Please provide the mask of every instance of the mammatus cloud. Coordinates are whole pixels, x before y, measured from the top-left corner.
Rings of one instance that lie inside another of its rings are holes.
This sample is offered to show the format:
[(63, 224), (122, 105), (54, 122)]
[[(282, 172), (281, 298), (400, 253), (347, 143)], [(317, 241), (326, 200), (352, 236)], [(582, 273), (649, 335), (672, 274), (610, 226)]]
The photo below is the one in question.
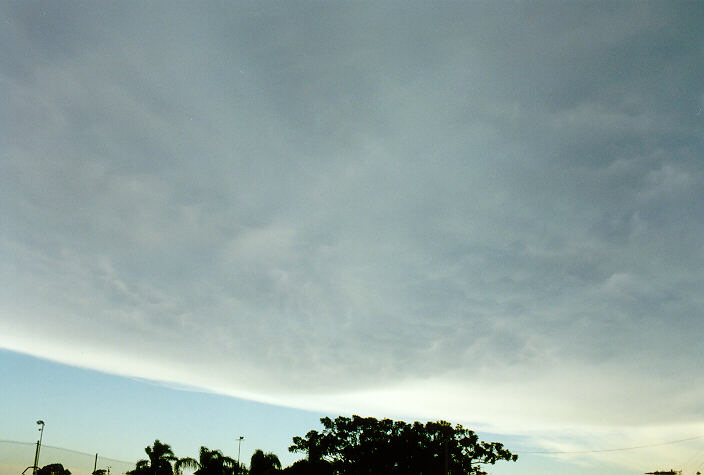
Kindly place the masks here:
[(271, 8), (252, 5), (146, 6), (138, 10), (55, 3), (6, 5), (2, 9), (1, 128), (0, 343), (3, 347), (112, 372), (189, 384), (244, 397), (309, 408), (451, 418), (510, 433), (588, 429), (601, 434), (688, 429), (702, 422), (702, 383), (695, 376), (704, 356), (700, 347), (704, 168), (700, 160), (704, 138), (701, 9), (695, 5), (613, 4), (604, 9), (588, 5), (326, 5)]

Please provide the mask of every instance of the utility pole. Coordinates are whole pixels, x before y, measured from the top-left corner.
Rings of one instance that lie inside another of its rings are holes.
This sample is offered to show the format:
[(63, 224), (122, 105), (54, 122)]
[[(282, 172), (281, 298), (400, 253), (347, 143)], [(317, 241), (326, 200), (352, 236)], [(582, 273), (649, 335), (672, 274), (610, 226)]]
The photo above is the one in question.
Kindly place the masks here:
[(244, 438), (244, 436), (239, 436), (237, 440), (238, 440), (238, 447), (237, 466), (237, 472), (236, 470), (237, 475), (239, 475), (240, 469), (240, 458), (241, 442)]
[(35, 453), (35, 457), (33, 467), (33, 475), (37, 475), (38, 467), (39, 457), (43, 432), (45, 424), (43, 420), (38, 420), (36, 423), (41, 426), (39, 430), (40, 432), (40, 437), (37, 443)]

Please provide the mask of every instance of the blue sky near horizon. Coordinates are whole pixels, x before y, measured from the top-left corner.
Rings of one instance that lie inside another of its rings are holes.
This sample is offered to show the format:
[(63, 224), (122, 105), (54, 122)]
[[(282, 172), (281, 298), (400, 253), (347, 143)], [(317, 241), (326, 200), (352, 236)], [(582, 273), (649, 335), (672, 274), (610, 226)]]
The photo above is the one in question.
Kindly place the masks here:
[(170, 444), (179, 456), (196, 456), (200, 445), (220, 450), (236, 459), (235, 437), (245, 435), (242, 447), (242, 460), (247, 462), (253, 450), (276, 451), (282, 460), (291, 461), (301, 457), (285, 452), (294, 435), (302, 435), (315, 426), (323, 414), (285, 408), (195, 390), (177, 389), (161, 383), (128, 378), (64, 365), (13, 352), (0, 351), (0, 377), (3, 382), (1, 417), (3, 421), (1, 439), (31, 442), (37, 434), (35, 420), (44, 419), (46, 426), (43, 443), (134, 463), (144, 456), (143, 448), (158, 439)]
[[(253, 451), (259, 449), (276, 453), (285, 466), (302, 457), (286, 451), (294, 435), (304, 435), (308, 430), (320, 428), (319, 417), (338, 415), (319, 413), (258, 403), (228, 396), (175, 387), (161, 383), (113, 375), (65, 365), (19, 353), (0, 350), (0, 378), (3, 382), (0, 415), (3, 424), (0, 433), (0, 450), (7, 458), (4, 462), (19, 461), (30, 465), (34, 447), (17, 447), (3, 442), (10, 441), (32, 443), (37, 436), (36, 418), (44, 419), (46, 423), (43, 444), (48, 447), (66, 449), (84, 453), (74, 458), (65, 451), (44, 448), (41, 465), (60, 460), (76, 474), (92, 465), (94, 452), (100, 455), (99, 466), (104, 468), (111, 464), (115, 473), (130, 467), (144, 456), (143, 448), (157, 438), (171, 445), (178, 457), (195, 456), (201, 445), (220, 450), (235, 459), (237, 455), (235, 437), (244, 435), (240, 461), (247, 463)], [(520, 456), (520, 464), (500, 464), (490, 468), (492, 474), (566, 473), (576, 474), (605, 473), (624, 474), (641, 473), (620, 466), (618, 452), (594, 461), (588, 454), (556, 456), (529, 453), (542, 449), (530, 445), (530, 438), (486, 433), (479, 433), (483, 440), (500, 441)], [(695, 440), (685, 445), (687, 460), (692, 468), (704, 462), (704, 448)], [(17, 474), (3, 471), (0, 464), (1, 475)]]
[[(704, 239), (704, 4), (698, 2), (271, 2), (0, 2), (0, 349), (43, 358), (35, 361), (3, 352), (13, 386), (3, 389), (16, 406), (8, 420), (17, 429), (41, 416), (30, 414), (38, 400), (18, 373), (57, 374), (76, 381), (57, 392), (66, 423), (88, 425), (87, 417), (116, 408), (117, 425), (144, 424), (140, 430), (178, 426), (173, 411), (216, 427), (218, 408), (239, 424), (238, 414), (278, 414), (277, 445), (321, 414), (367, 414), (402, 419), (447, 419), (523, 446), (559, 452), (646, 445), (704, 434), (703, 323)], [(581, 458), (585, 469), (605, 463), (633, 471), (695, 458), (698, 441), (651, 448), (646, 453), (588, 454)], [(554, 459), (526, 458), (522, 467), (554, 466)]]
[(220, 450), (236, 459), (236, 437), (244, 435), (240, 460), (247, 462), (253, 451), (259, 449), (276, 453), (285, 465), (302, 458), (302, 454), (292, 454), (287, 451), (292, 437), (320, 427), (319, 418), (332, 415), (276, 406), (194, 390), (173, 387), (161, 383), (122, 377), (64, 365), (22, 354), (0, 350), (0, 378), (3, 382), (2, 403), (0, 417), (4, 422), (0, 439), (31, 443), (37, 435), (36, 419), (46, 420), (44, 444), (133, 463), (144, 456), (143, 447), (157, 439), (170, 444), (178, 456), (195, 456), (201, 445)]

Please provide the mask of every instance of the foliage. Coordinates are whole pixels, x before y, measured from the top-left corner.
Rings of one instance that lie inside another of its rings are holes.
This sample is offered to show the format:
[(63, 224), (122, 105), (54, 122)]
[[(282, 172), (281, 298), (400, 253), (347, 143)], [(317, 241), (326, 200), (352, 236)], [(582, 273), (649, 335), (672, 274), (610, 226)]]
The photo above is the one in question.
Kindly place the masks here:
[[(310, 430), (304, 437), (295, 436), (289, 450), (293, 452), (304, 452), (308, 457), (282, 470), (280, 461), (275, 454), (256, 450), (250, 459), (250, 470), (219, 451), (202, 446), (197, 459), (176, 457), (168, 444), (155, 440), (153, 445), (145, 448), (148, 459), (138, 461), (134, 470), (126, 475), (183, 475), (184, 468), (193, 470), (193, 475), (264, 475), (284, 474), (291, 475), (486, 475), (481, 467), (501, 461), (516, 461), (518, 457), (503, 447), (502, 443), (481, 441), (473, 431), (444, 421), (411, 424), (387, 419), (364, 418), (355, 415), (351, 417), (321, 418), (323, 430)], [(62, 472), (58, 470), (38, 475), (71, 475), (68, 471)]]
[(305, 437), (294, 437), (290, 452), (306, 452), (310, 464), (316, 464), (316, 473), (323, 473), (327, 464), (334, 474), (401, 474), (434, 475), (445, 473), (455, 475), (475, 475), (486, 474), (479, 467), (499, 461), (517, 461), (517, 456), (506, 450), (500, 442), (482, 442), (474, 432), (459, 425), (454, 426), (444, 421), (411, 424), (387, 419), (363, 418), (355, 415), (351, 418), (339, 417), (333, 420), (327, 417), (321, 419), (324, 429), (320, 432), (313, 430), (308, 432)]
[(161, 442), (157, 438), (152, 446), (146, 446), (145, 451), (148, 456), (148, 460), (139, 460), (134, 470), (127, 472), (127, 475), (173, 475), (173, 471), (172, 462), (177, 460), (170, 446)]
[(232, 475), (236, 473), (242, 473), (241, 471), (236, 472), (237, 462), (228, 456), (224, 456), (220, 450), (211, 450), (206, 447), (201, 446), (198, 460), (189, 457), (178, 459), (174, 466), (175, 471), (177, 475), (181, 475), (183, 468), (190, 468), (195, 470), (193, 475)]
[(37, 470), (37, 475), (71, 475), (70, 470), (64, 468), (61, 463), (52, 463), (54, 464), (49, 464), (42, 467)]
[(297, 461), (290, 466), (282, 470), (280, 473), (284, 475), (334, 475), (332, 467), (328, 462), (322, 461), (312, 462), (306, 459)]
[(266, 475), (276, 473), (274, 472), (282, 468), (278, 457), (272, 453), (265, 453), (259, 449), (255, 451), (250, 460), (250, 464), (249, 475)]

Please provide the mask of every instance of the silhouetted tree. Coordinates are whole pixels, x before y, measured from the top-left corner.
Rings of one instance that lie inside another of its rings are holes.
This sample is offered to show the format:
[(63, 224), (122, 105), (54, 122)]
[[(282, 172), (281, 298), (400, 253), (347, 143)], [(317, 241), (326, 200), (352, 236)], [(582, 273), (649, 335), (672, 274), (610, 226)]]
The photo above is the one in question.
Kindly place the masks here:
[(268, 475), (273, 473), (281, 468), (281, 464), (278, 457), (272, 453), (265, 453), (261, 450), (257, 449), (252, 456), (250, 460), (249, 475)]
[(240, 463), (238, 467), (236, 461), (235, 463), (235, 475), (248, 475), (249, 473), (248, 469), (244, 463)]
[(300, 460), (282, 470), (280, 473), (286, 475), (333, 475), (332, 465), (327, 462), (323, 461), (312, 462), (306, 459), (307, 460)]
[(339, 417), (334, 420), (326, 417), (321, 419), (324, 429), (320, 432), (314, 430), (307, 433), (305, 437), (294, 437), (290, 452), (305, 452), (308, 456), (307, 462), (310, 468), (322, 469), (327, 464), (334, 473), (345, 474), (403, 474), (426, 475), (450, 474), (455, 475), (477, 475), (484, 474), (480, 466), (503, 460), (516, 461), (518, 455), (511, 454), (501, 443), (480, 441), (475, 433), (458, 425), (454, 426), (444, 421), (410, 424), (400, 421), (353, 416), (352, 418)]
[(181, 475), (183, 468), (190, 468), (195, 470), (193, 475), (232, 475), (238, 473), (245, 473), (241, 471), (236, 472), (237, 462), (228, 456), (224, 456), (220, 450), (211, 450), (206, 447), (202, 446), (199, 453), (199, 459), (197, 460), (188, 457), (177, 460), (174, 467), (177, 475)]
[(58, 463), (54, 463), (52, 464), (48, 464), (43, 467), (38, 469), (37, 474), (40, 475), (71, 475), (70, 470), (64, 468), (62, 464)]
[(145, 451), (148, 456), (148, 460), (139, 460), (136, 464), (135, 469), (127, 472), (128, 475), (173, 475), (173, 471), (172, 462), (179, 460), (175, 456), (170, 446), (160, 442), (157, 438), (152, 446), (146, 446)]

